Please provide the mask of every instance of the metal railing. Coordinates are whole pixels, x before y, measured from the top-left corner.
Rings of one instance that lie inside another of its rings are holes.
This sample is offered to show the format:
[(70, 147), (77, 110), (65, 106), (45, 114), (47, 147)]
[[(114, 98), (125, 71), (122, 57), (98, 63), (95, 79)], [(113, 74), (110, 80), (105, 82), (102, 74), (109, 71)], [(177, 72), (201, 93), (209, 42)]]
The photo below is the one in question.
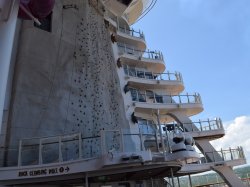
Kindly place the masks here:
[(171, 131), (175, 129), (180, 129), (184, 132), (190, 132), (190, 126), (191, 128), (191, 132), (209, 131), (214, 130), (224, 129), (223, 124), (220, 118), (215, 118), (217, 119), (198, 120), (200, 121), (189, 123), (183, 123), (179, 124), (175, 122), (174, 123), (164, 124), (164, 126), (166, 126), (169, 131)]
[(234, 149), (229, 148), (228, 150), (224, 150), (222, 149), (219, 151), (215, 151), (200, 153), (201, 157), (200, 164), (215, 162), (230, 161), (241, 159), (245, 159), (245, 157), (243, 149), (240, 145), (239, 147), (238, 147)]
[(143, 102), (150, 103), (154, 103), (173, 104), (181, 104), (202, 103), (200, 95), (196, 93), (192, 95), (191, 94), (181, 95), (159, 95), (153, 92), (149, 91), (139, 91), (135, 89), (131, 89), (130, 87), (131, 97), (132, 95), (132, 101)]
[(4, 151), (0, 151), (1, 155), (7, 155), (7, 160), (0, 160), (3, 164), (2, 167), (18, 166), (41, 165), (45, 164), (58, 163), (67, 161), (82, 160), (87, 160), (99, 158), (103, 155), (116, 152), (133, 152), (140, 151), (151, 150), (152, 154), (160, 155), (164, 156), (164, 153), (168, 154), (171, 153), (171, 149), (169, 148), (168, 139), (166, 136), (162, 136), (158, 129), (155, 133), (147, 133), (139, 132), (131, 133), (130, 130), (107, 130), (103, 131), (100, 131), (100, 136), (90, 137), (83, 137), (81, 133), (59, 136), (25, 139), (20, 140), (17, 148), (13, 149), (9, 149)]
[(125, 74), (132, 77), (136, 77), (145, 79), (160, 80), (177, 81), (183, 82), (182, 76), (181, 73), (177, 72), (173, 73), (168, 72), (164, 73), (155, 73), (138, 69), (133, 67), (130, 67), (126, 65), (124, 65), (124, 70)]
[(145, 36), (144, 36), (143, 32), (139, 31), (141, 30), (137, 31), (136, 31), (132, 28), (133, 29), (128, 28), (128, 29), (125, 27), (119, 27), (118, 30), (119, 31), (128, 35), (129, 35), (133, 37), (140, 38), (144, 40), (145, 40)]
[(140, 58), (144, 58), (154, 60), (159, 60), (164, 61), (164, 58), (162, 52), (158, 51), (149, 51), (151, 50), (143, 51), (139, 50), (133, 47), (129, 46), (125, 44), (118, 43), (119, 52), (121, 53), (125, 53), (131, 55), (133, 55), (139, 58), (140, 60)]
[(40, 138), (23, 139), (19, 141), (19, 145), (17, 149), (9, 149), (5, 151), (7, 154), (8, 159), (4, 161), (4, 166), (18, 166), (35, 165), (39, 165), (53, 163), (82, 159), (89, 159), (96, 158), (101, 156), (101, 150), (100, 143), (101, 139), (100, 136), (92, 137), (82, 137), (81, 132), (76, 134), (72, 134), (61, 136), (56, 136)]

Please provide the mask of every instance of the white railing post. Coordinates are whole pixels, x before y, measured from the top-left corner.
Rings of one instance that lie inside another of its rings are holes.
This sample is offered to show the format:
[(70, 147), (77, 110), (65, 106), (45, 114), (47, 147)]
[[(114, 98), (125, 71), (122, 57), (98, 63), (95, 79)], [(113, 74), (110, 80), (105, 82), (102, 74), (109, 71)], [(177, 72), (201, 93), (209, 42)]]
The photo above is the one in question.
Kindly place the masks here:
[(21, 166), (22, 164), (22, 140), (20, 140), (19, 143), (18, 156), (18, 166)]
[(230, 146), (229, 148), (231, 159), (232, 160), (233, 160), (233, 156), (232, 151)]
[(63, 161), (62, 150), (62, 143), (61, 136), (58, 137), (59, 141), (58, 139), (59, 143), (59, 162), (62, 162)]
[(213, 161), (216, 162), (214, 151), (213, 149), (212, 153), (213, 157)]
[(179, 103), (181, 104), (182, 103), (181, 96), (182, 95), (178, 95)]
[(187, 97), (188, 103), (190, 103), (190, 99), (188, 94), (187, 92)]
[(42, 164), (42, 139), (39, 139), (39, 165)]
[(221, 147), (221, 152), (223, 161), (225, 161), (223, 150)]
[(83, 158), (82, 157), (82, 137), (80, 132), (79, 135), (79, 146), (78, 144), (79, 148), (79, 159)]
[(171, 80), (169, 71), (167, 71), (168, 79), (169, 80)]
[(208, 118), (209, 130), (213, 130), (211, 128), (210, 120)]
[(119, 132), (120, 134), (120, 151), (123, 152), (124, 152), (124, 139), (122, 130), (121, 128)]
[(100, 136), (101, 140), (101, 149), (102, 155), (105, 155), (105, 149), (106, 145), (104, 144), (106, 144), (105, 139), (105, 131), (103, 130), (101, 130), (100, 134), (101, 138)]
[(202, 124), (200, 119), (199, 118), (200, 130), (203, 131), (203, 129)]
[(141, 151), (144, 151), (145, 150), (143, 144), (143, 136), (141, 130), (139, 131), (140, 143), (141, 147)]

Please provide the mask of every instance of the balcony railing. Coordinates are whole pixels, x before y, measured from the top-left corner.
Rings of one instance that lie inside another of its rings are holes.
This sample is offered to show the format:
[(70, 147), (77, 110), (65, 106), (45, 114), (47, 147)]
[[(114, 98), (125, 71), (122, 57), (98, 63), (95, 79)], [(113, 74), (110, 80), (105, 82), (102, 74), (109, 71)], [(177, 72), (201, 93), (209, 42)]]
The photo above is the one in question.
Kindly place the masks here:
[(140, 38), (144, 40), (145, 40), (145, 35), (144, 37), (143, 31), (142, 33), (139, 29), (139, 31), (135, 31), (134, 29), (128, 29), (125, 27), (119, 27), (118, 30), (123, 33), (124, 33), (133, 37)]
[(148, 50), (146, 51), (142, 51), (130, 46), (128, 46), (125, 44), (118, 43), (119, 52), (121, 53), (125, 53), (131, 55), (133, 55), (139, 58), (143, 58), (155, 60), (159, 60), (164, 61), (163, 54), (159, 51), (152, 51)]
[(222, 149), (219, 151), (214, 151), (210, 152), (200, 153), (201, 157), (200, 163), (202, 164), (206, 163), (217, 162), (227, 161), (231, 161), (239, 159), (245, 159), (245, 157), (244, 152), (242, 147), (241, 146), (234, 149), (229, 148), (228, 150), (224, 150)]
[(124, 71), (126, 75), (133, 77), (141, 78), (145, 79), (160, 80), (174, 81), (178, 81), (183, 82), (182, 76), (181, 73), (177, 72), (173, 73), (168, 72), (164, 73), (155, 73), (147, 71), (140, 70), (135, 68), (129, 67), (125, 65), (124, 67)]
[(202, 103), (200, 95), (196, 93), (192, 95), (188, 94), (184, 95), (159, 95), (153, 92), (149, 91), (139, 91), (134, 89), (130, 89), (132, 98), (132, 101), (142, 102), (151, 103), (158, 103), (171, 104), (175, 104), (198, 103)]
[(190, 132), (186, 129), (190, 129), (191, 126), (191, 132), (200, 132), (207, 131), (215, 130), (224, 129), (223, 124), (220, 118), (215, 118), (217, 119), (209, 120), (211, 119), (205, 120), (199, 120), (198, 122), (186, 123), (179, 124), (175, 123), (168, 124), (164, 124), (169, 132), (175, 129), (180, 129), (184, 132)]
[(9, 149), (5, 151), (0, 151), (1, 158), (4, 154), (8, 155), (8, 160), (0, 160), (3, 164), (2, 167), (19, 166), (39, 165), (63, 162), (77, 160), (87, 160), (100, 158), (104, 155), (108, 154), (112, 152), (132, 152), (150, 150), (154, 154), (162, 154), (164, 157), (164, 153), (168, 154), (172, 153), (168, 143), (167, 144), (168, 138), (162, 135), (159, 131), (152, 133), (143, 133), (141, 132), (131, 133), (130, 130), (106, 130), (104, 131), (100, 131), (100, 136), (90, 137), (83, 137), (81, 133), (74, 134), (61, 136), (57, 136), (41, 138), (23, 139), (19, 141), (19, 146), (14, 149)]

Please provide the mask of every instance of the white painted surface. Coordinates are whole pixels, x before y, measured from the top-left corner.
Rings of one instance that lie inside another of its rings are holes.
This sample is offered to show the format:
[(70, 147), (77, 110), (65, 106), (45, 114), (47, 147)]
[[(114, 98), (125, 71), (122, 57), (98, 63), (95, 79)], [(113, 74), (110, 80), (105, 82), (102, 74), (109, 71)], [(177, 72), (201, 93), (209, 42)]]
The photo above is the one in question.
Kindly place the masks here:
[[(7, 22), (1, 21), (0, 24), (0, 122), (2, 122), (5, 98), (5, 94), (7, 86), (7, 83), (9, 70), (11, 58), (13, 44), (17, 18), (18, 6), (18, 1), (16, 1), (14, 5), (14, 8), (12, 12), (8, 21)], [(0, 125), (0, 134), (1, 132), (2, 127)]]

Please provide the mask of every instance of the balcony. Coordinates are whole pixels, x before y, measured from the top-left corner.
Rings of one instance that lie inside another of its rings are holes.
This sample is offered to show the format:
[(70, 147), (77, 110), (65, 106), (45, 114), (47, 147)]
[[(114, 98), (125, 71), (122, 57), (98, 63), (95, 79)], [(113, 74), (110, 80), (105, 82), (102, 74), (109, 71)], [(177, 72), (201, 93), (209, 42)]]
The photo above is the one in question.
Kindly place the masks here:
[(173, 73), (168, 72), (164, 73), (155, 73), (132, 67), (130, 67), (126, 65), (124, 65), (124, 71), (127, 76), (124, 78), (128, 80), (128, 82), (129, 86), (134, 87), (140, 89), (153, 89), (151, 88), (158, 89), (162, 89), (171, 94), (174, 95), (178, 94), (184, 90), (184, 86), (183, 81), (181, 74), (177, 72)]
[(195, 139), (207, 139), (212, 140), (220, 138), (224, 136), (225, 134), (225, 132), (221, 119), (217, 118), (213, 120), (207, 119), (209, 120), (202, 120), (204, 121), (199, 120), (198, 122), (187, 123), (177, 124), (178, 123), (167, 124), (163, 125), (165, 126), (167, 131), (173, 131), (174, 129), (178, 129), (185, 133), (189, 134)]
[(102, 0), (103, 3), (107, 9), (117, 16), (122, 16), (122, 15), (125, 11), (130, 5), (133, 0)]
[[(146, 147), (145, 141), (150, 139), (158, 142), (159, 138), (159, 133), (152, 136), (147, 134), (137, 133), (132, 133), (128, 130), (106, 130), (100, 132), (100, 136), (90, 137), (84, 137), (81, 133), (58, 136), (39, 138), (26, 139), (20, 140), (19, 145), (16, 149), (8, 150), (8, 156), (11, 156), (13, 162), (7, 167), (0, 167), (0, 180), (1, 184), (23, 184), (31, 182), (46, 182), (49, 176), (54, 181), (66, 179), (61, 176), (66, 176), (72, 179), (79, 179), (83, 177), (79, 173), (91, 172), (91, 178), (105, 175), (111, 180), (114, 175), (121, 180), (125, 175), (129, 174), (131, 179), (136, 180), (153, 176), (159, 173), (164, 176), (168, 176), (171, 170), (177, 172), (181, 167), (180, 162), (175, 159), (166, 161), (165, 156), (166, 152), (162, 152), (162, 149), (151, 149)], [(182, 153), (189, 152), (191, 152), (187, 150)]]
[(150, 71), (157, 73), (161, 73), (164, 72), (165, 68), (165, 65), (163, 56), (161, 52), (157, 51), (142, 51), (137, 49), (133, 47), (131, 47), (125, 44), (122, 44), (118, 43), (118, 47), (120, 58), (123, 64), (125, 64), (129, 66), (132, 66), (140, 68), (145, 68), (145, 67)]
[(120, 43), (124, 43), (128, 45), (133, 46), (139, 50), (144, 51), (145, 51), (146, 47), (145, 37), (143, 33), (140, 31), (136, 31), (132, 29), (128, 29), (125, 27), (118, 27), (117, 34), (117, 41)]
[(210, 171), (212, 167), (220, 166), (224, 166), (223, 165), (232, 167), (244, 164), (246, 164), (246, 160), (243, 149), (242, 147), (238, 147), (234, 149), (230, 148), (226, 150), (221, 149), (220, 151), (214, 151), (210, 152), (200, 153), (201, 158), (200, 161), (194, 164), (188, 164), (183, 166), (181, 170), (177, 173), (181, 174), (192, 174), (206, 171)]
[(152, 113), (157, 113), (158, 109), (159, 110), (159, 114), (164, 116), (166, 114), (176, 110), (183, 110), (183, 112), (185, 112), (187, 116), (191, 116), (200, 113), (203, 109), (202, 103), (200, 95), (195, 93), (194, 95), (187, 94), (185, 95), (159, 95), (151, 91), (139, 91), (135, 89), (131, 88), (130, 89), (133, 104), (135, 107), (135, 113), (139, 116), (141, 116), (137, 114), (145, 114), (152, 115)]

